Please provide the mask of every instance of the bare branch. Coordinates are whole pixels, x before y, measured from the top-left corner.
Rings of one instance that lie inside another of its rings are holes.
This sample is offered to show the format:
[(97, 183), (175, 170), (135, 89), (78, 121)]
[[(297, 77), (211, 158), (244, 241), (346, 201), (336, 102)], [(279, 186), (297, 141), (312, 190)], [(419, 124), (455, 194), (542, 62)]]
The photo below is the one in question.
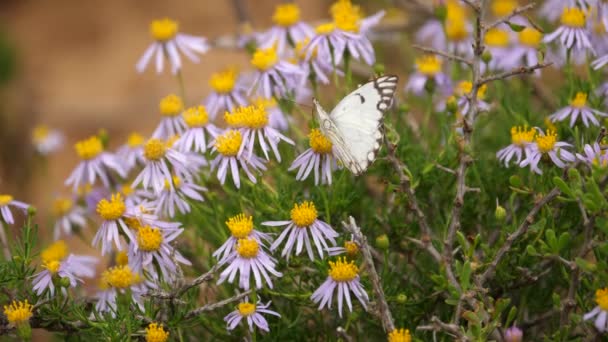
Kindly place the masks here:
[(447, 58), (447, 59), (456, 61), (461, 62), (469, 66), (472, 66), (473, 62), (472, 61), (460, 56), (450, 53), (418, 45), (415, 44), (411, 46), (416, 49), (420, 50), (426, 53), (438, 55)]
[(551, 62), (547, 63), (539, 63), (535, 65), (528, 67), (521, 67), (497, 74), (489, 75), (482, 78), (479, 82), (479, 87), (485, 84), (493, 81), (506, 79), (514, 76), (526, 74), (530, 74), (534, 72), (539, 69), (545, 68), (552, 65), (554, 63)]
[(470, 341), (470, 339), (461, 331), (459, 326), (455, 324), (449, 324), (442, 321), (434, 315), (431, 319), (431, 325), (418, 326), (415, 330), (430, 331), (437, 331), (437, 332), (441, 331), (445, 332), (449, 334), (453, 337), (457, 338), (457, 341)]
[(408, 237), (406, 237), (407, 240), (413, 243), (423, 249), (427, 250), (428, 253), (440, 264), (441, 264), (442, 260), (441, 254), (435, 249), (433, 245), (427, 242), (427, 243), (424, 242), (420, 240)]
[(480, 12), (482, 8), (482, 4), (475, 0), (462, 0), (462, 2), (464, 2), (466, 4), (477, 13), (479, 13)]
[(233, 302), (238, 301), (247, 296), (253, 291), (249, 290), (218, 302), (210, 304), (207, 304), (203, 306), (193, 310), (187, 313), (185, 317), (188, 318), (192, 318), (204, 312), (213, 311), (217, 309)]
[(503, 23), (507, 23), (508, 22), (513, 18), (518, 15), (528, 11), (534, 8), (537, 5), (534, 3), (530, 3), (530, 4), (523, 6), (521, 6), (515, 9), (508, 15), (488, 25), (485, 29), (487, 31), (492, 29)]
[(182, 296), (186, 292), (190, 289), (210, 280), (214, 279), (216, 271), (217, 271), (220, 265), (216, 263), (209, 271), (201, 275), (189, 283), (185, 284), (171, 292), (155, 291), (150, 292), (144, 296), (160, 299), (170, 300), (174, 300)]

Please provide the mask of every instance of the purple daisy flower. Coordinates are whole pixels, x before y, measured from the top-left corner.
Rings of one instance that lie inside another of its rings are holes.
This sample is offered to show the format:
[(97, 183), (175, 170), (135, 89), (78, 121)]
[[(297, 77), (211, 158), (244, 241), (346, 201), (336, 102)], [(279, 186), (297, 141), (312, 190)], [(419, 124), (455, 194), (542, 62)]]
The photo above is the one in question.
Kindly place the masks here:
[(60, 131), (55, 129), (51, 129), (44, 125), (38, 125), (33, 129), (32, 134), (32, 142), (37, 152), (43, 155), (47, 155), (57, 151), (63, 147), (65, 139), (64, 135)]
[(205, 131), (213, 137), (217, 136), (219, 132), (219, 128), (208, 122), (208, 114), (204, 106), (198, 106), (187, 109), (183, 114), (184, 120), (188, 128), (186, 130), (175, 143), (174, 146), (177, 150), (184, 152), (195, 152), (203, 154), (206, 152), (208, 144), (206, 140)]
[(298, 169), (296, 180), (302, 181), (306, 179), (314, 169), (315, 186), (319, 184), (319, 179), (322, 184), (331, 184), (332, 180), (332, 171), (337, 168), (337, 160), (333, 149), (333, 145), (329, 139), (321, 133), (320, 129), (313, 129), (309, 134), (309, 140), (310, 148), (305, 151), (297, 157), (288, 169), (290, 171)]
[(535, 143), (525, 150), (526, 158), (519, 165), (522, 167), (530, 166), (532, 171), (538, 174), (542, 174), (542, 170), (538, 166), (541, 159), (544, 155), (548, 156), (554, 164), (560, 168), (564, 168), (566, 166), (566, 162), (573, 162), (575, 158), (574, 154), (566, 150), (565, 147), (570, 147), (573, 145), (563, 142), (558, 142), (556, 132), (550, 129), (545, 133), (538, 129), (539, 133), (535, 138)]
[(87, 223), (86, 216), (87, 214), (86, 209), (74, 203), (73, 199), (69, 198), (56, 198), (53, 204), (53, 214), (55, 218), (54, 231), (54, 239), (58, 240), (61, 235), (71, 236), (73, 228), (77, 227), (81, 229), (85, 228)]
[(520, 127), (513, 126), (511, 129), (511, 144), (508, 146), (498, 151), (496, 155), (499, 161), (504, 163), (507, 168), (509, 163), (514, 156), (516, 159), (515, 163), (519, 164), (521, 161), (521, 157), (534, 141), (534, 138), (536, 134), (536, 129), (533, 128), (529, 129), (520, 126)]
[(451, 88), (451, 80), (442, 70), (442, 60), (435, 55), (426, 55), (415, 59), (416, 70), (410, 77), (405, 89), (407, 91), (411, 91), (418, 96), (422, 95), (425, 89), (425, 86), (429, 80), (433, 80), (438, 88), (443, 92)]
[(587, 94), (582, 92), (578, 92), (575, 97), (570, 103), (570, 105), (557, 111), (557, 112), (548, 117), (553, 122), (562, 121), (570, 117), (570, 127), (574, 126), (579, 116), (579, 114), (585, 126), (588, 127), (590, 122), (591, 123), (596, 126), (600, 125), (599, 121), (596, 116), (606, 117), (608, 114), (587, 106)]
[(285, 61), (280, 60), (276, 50), (273, 46), (267, 49), (258, 49), (253, 55), (251, 62), (252, 66), (256, 69), (254, 76), (254, 80), (249, 90), (249, 95), (254, 94), (254, 91), (265, 98), (271, 98), (272, 96), (283, 97), (296, 89), (300, 82), (300, 80), (305, 74), (304, 70), (295, 65)]
[(576, 153), (576, 157), (581, 161), (588, 165), (594, 165), (604, 167), (608, 165), (608, 156), (605, 151), (601, 149), (600, 145), (597, 143), (592, 144), (594, 145), (589, 144), (585, 144), (583, 148), (583, 154)]
[(211, 119), (215, 119), (218, 113), (222, 113), (225, 111), (232, 111), (238, 106), (243, 106), (247, 104), (246, 94), (248, 89), (248, 82), (245, 77), (241, 76), (234, 67), (231, 67), (216, 73), (213, 73), (209, 81), (212, 91), (204, 101), (207, 110)]
[(30, 205), (20, 201), (13, 200), (13, 196), (5, 194), (0, 194), (0, 219), (8, 224), (14, 224), (14, 218), (10, 208), (11, 206), (20, 209), (25, 213)]
[[(182, 214), (190, 213), (191, 209), (188, 200), (203, 202), (204, 198), (201, 194), (202, 192), (207, 191), (207, 189), (192, 182), (184, 181), (175, 175), (172, 180), (166, 179), (164, 189), (158, 196), (155, 202), (156, 209), (154, 214), (172, 218), (175, 216), (176, 212), (175, 207)], [(173, 182), (172, 186), (168, 183)]]
[(599, 332), (603, 333), (608, 331), (608, 287), (603, 289), (597, 289), (595, 295), (595, 300), (598, 305), (591, 311), (587, 313), (583, 316), (583, 320), (586, 321), (595, 318), (594, 323)]
[(594, 48), (591, 44), (589, 36), (586, 27), (586, 15), (584, 11), (576, 7), (565, 7), (561, 15), (561, 25), (554, 31), (546, 36), (543, 41), (547, 43), (551, 42), (558, 38), (566, 49), (572, 49), (580, 51), (589, 51), (593, 54), (595, 54)]
[(162, 119), (152, 135), (153, 138), (168, 139), (181, 134), (186, 130), (186, 124), (181, 114), (184, 109), (183, 101), (178, 95), (170, 94), (160, 100), (159, 109)]
[(276, 5), (272, 19), (274, 26), (259, 35), (257, 40), (260, 44), (261, 48), (265, 49), (276, 46), (278, 55), (282, 55), (286, 52), (290, 42), (296, 43), (312, 36), (313, 32), (311, 27), (300, 19), (300, 9), (296, 4), (290, 3)]
[(128, 137), (126, 143), (117, 149), (116, 153), (116, 157), (124, 161), (125, 171), (128, 174), (132, 169), (138, 165), (142, 165), (146, 162), (143, 156), (143, 145), (146, 139), (141, 135), (133, 131)]
[(264, 245), (264, 241), (269, 242), (273, 241), (270, 235), (256, 230), (254, 229), (252, 216), (247, 216), (242, 213), (228, 219), (225, 223), (230, 231), (231, 235), (222, 246), (211, 255), (220, 261), (226, 259), (229, 255), (235, 251), (235, 247), (239, 239), (251, 238), (257, 241), (259, 244)]
[(271, 301), (264, 305), (260, 300), (255, 304), (249, 302), (247, 297), (245, 300), (238, 305), (237, 309), (228, 314), (224, 319), (227, 324), (227, 330), (233, 330), (245, 318), (250, 329), (253, 333), (254, 325), (264, 331), (269, 332), (269, 327), (268, 323), (262, 314), (268, 314), (281, 317), (279, 313), (268, 309), (271, 303)]

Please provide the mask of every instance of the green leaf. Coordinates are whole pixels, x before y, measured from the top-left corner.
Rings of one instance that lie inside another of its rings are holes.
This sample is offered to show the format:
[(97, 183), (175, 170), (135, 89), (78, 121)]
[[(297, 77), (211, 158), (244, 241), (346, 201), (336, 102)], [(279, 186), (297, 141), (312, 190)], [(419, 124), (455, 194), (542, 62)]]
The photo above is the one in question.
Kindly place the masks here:
[(553, 181), (554, 185), (558, 187), (562, 193), (563, 193), (569, 196), (570, 197), (574, 197), (574, 194), (570, 188), (561, 177), (557, 177), (557, 176), (553, 178)]
[(559, 252), (559, 247), (555, 232), (555, 231), (551, 229), (546, 229), (545, 234), (546, 241), (551, 251), (556, 253)]
[(469, 261), (466, 261), (463, 266), (462, 269), (460, 276), (461, 282), (461, 284), (463, 291), (467, 291), (469, 289), (470, 285), (470, 280), (472, 269), (471, 271), (471, 266)]
[(571, 235), (567, 232), (563, 232), (559, 237), (558, 242), (558, 252), (562, 251), (563, 250), (569, 245), (571, 239)]
[(509, 182), (511, 186), (518, 188), (522, 186), (522, 182), (520, 177), (516, 175), (513, 175), (509, 177)]
[(516, 316), (517, 312), (517, 309), (514, 305), (510, 310), (507, 316), (506, 323), (505, 321), (505, 326), (510, 326), (514, 320)]
[(538, 253), (533, 245), (527, 245), (526, 250), (529, 255), (534, 256), (538, 255)]
[(519, 25), (511, 22), (507, 22), (512, 31), (516, 32), (520, 32), (527, 27), (525, 26)]
[(576, 265), (578, 266), (584, 271), (588, 273), (594, 272), (597, 268), (597, 265), (586, 260), (578, 257), (575, 260)]

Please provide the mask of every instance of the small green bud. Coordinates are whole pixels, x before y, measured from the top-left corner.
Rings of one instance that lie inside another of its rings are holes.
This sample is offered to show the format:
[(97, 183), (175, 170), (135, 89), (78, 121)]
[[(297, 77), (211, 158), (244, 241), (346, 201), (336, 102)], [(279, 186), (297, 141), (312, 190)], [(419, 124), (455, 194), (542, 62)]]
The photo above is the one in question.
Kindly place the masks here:
[(401, 113), (405, 113), (409, 112), (410, 108), (406, 103), (401, 103), (398, 108), (398, 111)]
[(384, 75), (385, 69), (385, 68), (384, 64), (379, 63), (375, 63), (373, 67), (374, 73), (377, 75)]
[(389, 239), (387, 235), (386, 234), (382, 234), (376, 238), (376, 247), (382, 250), (387, 250), (389, 247)]
[(37, 212), (37, 211), (36, 207), (32, 206), (29, 206), (27, 210), (27, 215), (30, 216), (35, 216)]
[(492, 60), (492, 55), (490, 51), (489, 50), (485, 50), (482, 55), (482, 61), (487, 64), (488, 63)]
[(447, 99), (446, 104), (446, 111), (450, 113), (456, 113), (458, 110), (458, 105), (455, 97), (453, 96), (451, 96)]
[(500, 221), (503, 221), (506, 217), (506, 209), (503, 207), (499, 205), (497, 205), (495, 211), (495, 218)]
[(516, 175), (514, 175), (509, 178), (510, 185), (514, 187), (520, 187), (522, 184), (521, 178), (518, 176)]
[(22, 260), (21, 256), (17, 255), (13, 255), (15, 256), (12, 256), (12, 260), (16, 263), (20, 263)]
[(406, 303), (408, 298), (406, 294), (401, 293), (399, 294), (398, 294), (396, 299), (397, 303), (401, 304), (405, 304)]
[(70, 279), (67, 277), (61, 277), (59, 281), (59, 285), (62, 287), (67, 288), (70, 286)]

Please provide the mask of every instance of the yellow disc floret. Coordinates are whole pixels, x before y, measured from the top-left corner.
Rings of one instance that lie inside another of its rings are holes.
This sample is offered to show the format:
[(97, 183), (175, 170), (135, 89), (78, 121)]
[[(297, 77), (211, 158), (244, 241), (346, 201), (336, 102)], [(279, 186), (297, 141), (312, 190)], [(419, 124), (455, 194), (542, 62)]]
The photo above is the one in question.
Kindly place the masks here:
[(442, 61), (438, 57), (434, 55), (426, 55), (415, 59), (416, 69), (422, 74), (428, 76), (434, 76), (441, 72), (442, 65)]
[(545, 135), (537, 135), (535, 140), (538, 147), (539, 151), (543, 153), (547, 153), (553, 149), (557, 141), (557, 134), (555, 131), (551, 130), (547, 130), (547, 134)]
[(240, 303), (237, 308), (241, 316), (249, 316), (255, 313), (256, 307), (256, 305), (252, 303), (248, 302), (242, 302), (244, 303)]
[(57, 260), (51, 260), (47, 262), (43, 262), (42, 267), (48, 270), (51, 274), (55, 274), (58, 272), (61, 265), (61, 262)]
[(227, 219), (229, 220), (225, 222), (234, 238), (241, 239), (248, 237), (251, 232), (252, 232), (253, 228), (253, 220), (252, 216), (246, 216), (242, 213)]
[(148, 252), (157, 251), (160, 247), (163, 241), (163, 236), (159, 228), (153, 228), (149, 226), (144, 226), (139, 228), (137, 232), (137, 240), (139, 249)]
[(134, 132), (132, 132), (128, 137), (127, 141), (127, 145), (132, 148), (140, 147), (144, 142), (145, 140), (143, 136), (138, 133)]
[(335, 262), (329, 261), (330, 266), (329, 275), (334, 281), (339, 282), (347, 282), (355, 279), (358, 275), (359, 270), (353, 261), (348, 262), (345, 258), (338, 258)]
[(48, 127), (45, 125), (37, 125), (33, 130), (32, 134), (32, 138), (33, 142), (39, 144), (45, 141), (49, 135), (50, 131)]
[(261, 97), (257, 97), (250, 101), (255, 106), (262, 106), (265, 108), (272, 108), (277, 106), (277, 102), (274, 97), (268, 98)]
[(231, 67), (219, 72), (212, 74), (209, 80), (209, 84), (214, 91), (218, 93), (225, 94), (232, 92), (236, 83), (238, 77), (238, 73), (236, 69)]
[(160, 139), (152, 138), (145, 143), (144, 148), (144, 156), (147, 160), (154, 161), (159, 160), (164, 157), (167, 149), (167, 144)]
[(260, 104), (256, 105), (237, 107), (234, 111), (225, 113), (224, 118), (227, 124), (235, 128), (240, 128), (244, 127), (254, 129), (262, 128), (268, 125), (269, 119), (268, 113), (263, 105)]
[(512, 144), (518, 146), (523, 147), (529, 143), (533, 142), (536, 134), (536, 130), (532, 128), (528, 130), (527, 128), (519, 126), (513, 126), (511, 129), (511, 138)]
[(352, 258), (356, 256), (357, 255), (359, 251), (359, 247), (358, 246), (355, 242), (351, 241), (347, 241), (344, 243), (344, 247), (347, 255)]
[(9, 203), (13, 201), (13, 196), (5, 194), (0, 194), (0, 206), (5, 206), (9, 204)]
[(568, 8), (567, 6), (563, 11), (561, 17), (561, 23), (562, 25), (574, 28), (581, 28), (585, 27), (586, 23), (586, 17), (585, 13), (581, 9), (574, 7)]
[(339, 0), (333, 4), (330, 9), (331, 14), (336, 27), (344, 31), (356, 33), (359, 31), (359, 27), (360, 21), (362, 17), (362, 13), (360, 7), (352, 4), (350, 0)]
[(396, 329), (389, 333), (388, 337), (388, 341), (391, 342), (411, 342), (412, 340), (411, 335), (409, 329), (405, 329), (401, 328), (403, 329)]
[(316, 208), (313, 202), (305, 201), (301, 203), (295, 203), (293, 207), (290, 212), (292, 222), (294, 222), (298, 227), (303, 228), (308, 227), (316, 220), (318, 216)]
[(259, 244), (255, 239), (251, 238), (247, 238), (243, 239), (239, 239), (236, 249), (239, 256), (249, 259), (250, 258), (254, 258), (258, 255), (259, 249)]
[(65, 215), (70, 212), (70, 211), (73, 207), (73, 202), (71, 199), (67, 198), (59, 198), (54, 201), (53, 206), (53, 213), (56, 217), (60, 217)]
[(324, 23), (326, 24), (322, 24), (318, 25), (315, 29), (315, 32), (319, 35), (327, 35), (331, 33), (336, 29), (336, 25), (333, 23)]
[(288, 3), (286, 4), (280, 4), (276, 6), (272, 19), (275, 24), (284, 27), (289, 27), (297, 23), (300, 19), (300, 9), (296, 4)]
[(145, 335), (146, 342), (165, 342), (168, 340), (169, 336), (169, 332), (165, 331), (162, 324), (159, 324), (154, 322), (149, 324), (147, 328), (145, 330), (146, 334)]
[(517, 8), (518, 4), (516, 0), (494, 0), (492, 3), (491, 8), (492, 14), (497, 17), (504, 17), (510, 14)]
[(521, 44), (534, 48), (538, 48), (543, 38), (543, 34), (539, 31), (532, 27), (526, 27), (518, 34), (519, 40)]
[(603, 311), (608, 311), (608, 288), (603, 288), (605, 289), (597, 289), (595, 295), (595, 300), (596, 302), (600, 307)]
[(493, 28), (488, 30), (484, 38), (486, 45), (494, 47), (504, 47), (508, 46), (509, 42), (509, 34), (507, 31), (497, 28)]
[(125, 289), (137, 284), (142, 280), (139, 274), (133, 272), (128, 265), (121, 265), (110, 268), (102, 273), (102, 281), (106, 283), (108, 286), (119, 289)]
[(202, 127), (206, 125), (208, 121), (208, 114), (205, 107), (201, 105), (195, 107), (191, 107), (186, 110), (183, 115), (185, 123), (190, 127)]
[(4, 314), (10, 324), (17, 325), (21, 323), (29, 321), (32, 316), (33, 306), (26, 301), (14, 301), (9, 305), (4, 305)]
[[(457, 94), (461, 96), (472, 93), (472, 83), (468, 81), (463, 81), (458, 84), (456, 91)], [(487, 84), (486, 86), (485, 84), (478, 88), (477, 95), (478, 99), (484, 99), (487, 88)]]
[(580, 109), (586, 107), (587, 99), (587, 93), (579, 92), (577, 92), (574, 99), (571, 100), (570, 105), (573, 107)]
[(90, 138), (80, 141), (75, 144), (75, 148), (77, 153), (81, 158), (85, 160), (89, 160), (94, 158), (98, 156), (104, 150), (102, 142), (100, 138), (96, 136), (91, 136)]
[(67, 257), (68, 253), (68, 248), (66, 243), (62, 240), (58, 240), (49, 246), (45, 249), (41, 251), (40, 256), (43, 264), (49, 263), (52, 261), (60, 261)]
[(170, 40), (174, 38), (178, 31), (179, 26), (177, 22), (168, 18), (164, 18), (162, 19), (154, 20), (150, 25), (150, 33), (153, 38), (154, 39), (162, 42)]
[(97, 213), (105, 220), (111, 221), (112, 220), (116, 220), (123, 216), (126, 210), (126, 206), (124, 201), (120, 193), (116, 193), (111, 195), (110, 201), (103, 199), (98, 202), (97, 207)]
[(279, 60), (275, 47), (271, 47), (267, 49), (257, 49), (253, 55), (251, 62), (252, 66), (261, 71), (265, 71), (271, 68), (277, 64)]
[(237, 155), (241, 145), (242, 141), (242, 136), (239, 130), (229, 130), (216, 138), (215, 147), (219, 153), (225, 156), (232, 157)]
[(182, 99), (178, 96), (174, 94), (170, 94), (165, 97), (160, 101), (159, 105), (159, 109), (162, 116), (172, 117), (178, 115), (182, 112), (184, 107)]
[(126, 251), (119, 251), (116, 253), (115, 260), (116, 264), (120, 266), (123, 266), (128, 264), (128, 259), (129, 261), (128, 255)]
[(310, 132), (308, 136), (309, 138), (309, 142), (310, 146), (315, 153), (320, 154), (327, 154), (332, 152), (333, 145), (330, 139), (323, 135), (320, 130), (315, 128)]

